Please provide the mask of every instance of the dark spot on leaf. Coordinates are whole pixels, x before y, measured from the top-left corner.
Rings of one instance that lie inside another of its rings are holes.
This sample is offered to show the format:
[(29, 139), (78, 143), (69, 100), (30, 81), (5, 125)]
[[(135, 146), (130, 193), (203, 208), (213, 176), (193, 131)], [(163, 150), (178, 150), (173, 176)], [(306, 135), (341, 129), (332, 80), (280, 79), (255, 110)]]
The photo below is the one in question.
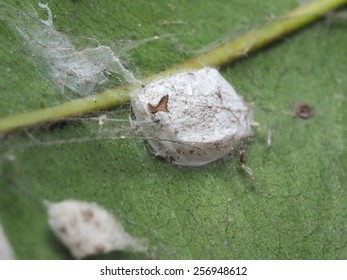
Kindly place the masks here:
[(308, 104), (301, 102), (294, 104), (294, 112), (297, 117), (304, 119), (308, 119), (312, 117), (313, 115), (313, 110)]

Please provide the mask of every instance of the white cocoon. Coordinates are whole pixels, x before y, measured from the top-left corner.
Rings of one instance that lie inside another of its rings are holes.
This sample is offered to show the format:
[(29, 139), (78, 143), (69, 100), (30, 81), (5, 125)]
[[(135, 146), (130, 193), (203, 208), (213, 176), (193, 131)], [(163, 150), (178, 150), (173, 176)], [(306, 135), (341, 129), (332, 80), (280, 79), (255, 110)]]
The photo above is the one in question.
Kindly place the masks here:
[[(178, 73), (158, 81), (145, 85), (131, 94), (131, 103), (136, 119), (134, 123), (136, 127), (148, 141), (156, 155), (163, 157), (175, 164), (186, 166), (200, 166), (214, 161), (229, 154), (236, 147), (240, 144), (240, 140), (252, 135), (253, 116), (251, 106), (244, 101), (234, 90), (232, 86), (221, 75), (218, 70), (211, 68), (204, 68), (199, 70)], [(154, 113), (151, 109), (159, 103), (162, 98), (168, 94), (167, 111), (158, 111)]]
[(11, 260), (15, 259), (14, 255), (13, 250), (5, 234), (1, 225), (0, 223), (0, 260)]
[(48, 211), (49, 225), (56, 235), (70, 251), (75, 258), (80, 259), (90, 255), (128, 249), (134, 251), (144, 251), (144, 248), (138, 240), (134, 238), (125, 231), (121, 224), (117, 221), (113, 215), (95, 203), (90, 203), (82, 201), (70, 200), (66, 200), (58, 203), (47, 203)]
[(98, 45), (97, 47), (81, 49), (74, 46), (68, 36), (57, 30), (53, 27), (52, 13), (47, 4), (43, 4), (39, 2), (39, 7), (46, 10), (48, 14), (48, 20), (40, 20), (39, 16), (36, 12), (34, 8), (26, 10), (18, 10), (12, 7), (5, 5), (1, 5), (0, 15), (0, 19), (3, 20), (21, 37), (23, 45), (29, 50), (31, 57), (35, 59), (39, 67), (44, 73), (49, 75), (52, 79), (63, 91), (65, 86), (83, 96), (95, 94), (107, 81), (110, 74), (115, 73), (121, 76), (129, 83), (136, 83), (137, 80), (130, 71), (125, 68), (117, 54), (108, 46)]

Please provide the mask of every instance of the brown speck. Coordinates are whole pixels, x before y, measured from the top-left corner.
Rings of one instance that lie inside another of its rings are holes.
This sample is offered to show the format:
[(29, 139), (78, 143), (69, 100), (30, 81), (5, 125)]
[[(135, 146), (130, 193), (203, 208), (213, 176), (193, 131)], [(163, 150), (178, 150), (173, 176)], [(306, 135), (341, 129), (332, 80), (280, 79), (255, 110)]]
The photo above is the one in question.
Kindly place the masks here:
[(81, 212), (82, 218), (83, 216), (84, 221), (88, 221), (93, 218), (94, 214), (90, 209), (83, 209)]
[(97, 245), (93, 248), (95, 249), (95, 253), (104, 253), (105, 252), (105, 248), (101, 245)]
[(152, 105), (153, 104), (148, 103), (148, 108), (153, 115), (159, 111), (165, 112), (169, 112), (168, 108), (167, 107), (169, 96), (170, 95), (166, 95), (162, 97), (156, 106)]
[(239, 153), (239, 159), (241, 164), (247, 164), (247, 160), (245, 151), (242, 149), (241, 149)]
[(308, 104), (301, 102), (294, 104), (294, 112), (297, 117), (304, 119), (308, 119), (312, 117), (313, 115), (313, 110)]

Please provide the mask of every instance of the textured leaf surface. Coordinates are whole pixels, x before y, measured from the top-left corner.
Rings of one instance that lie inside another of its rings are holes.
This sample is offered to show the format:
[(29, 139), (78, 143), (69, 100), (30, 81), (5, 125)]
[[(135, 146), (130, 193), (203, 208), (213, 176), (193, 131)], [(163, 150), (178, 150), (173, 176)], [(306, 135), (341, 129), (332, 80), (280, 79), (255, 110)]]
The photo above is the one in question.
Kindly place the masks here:
[[(347, 259), (346, 131), (347, 85), (347, 49), (346, 22), (333, 22), (329, 27), (323, 20), (222, 70), (222, 74), (232, 83), (238, 93), (254, 104), (255, 118), (263, 126), (272, 130), (272, 146), (267, 148), (267, 136), (258, 132), (247, 148), (248, 163), (256, 176), (255, 182), (239, 167), (237, 154), (213, 165), (199, 169), (178, 168), (154, 157), (141, 140), (101, 140), (81, 143), (41, 146), (18, 150), (31, 140), (27, 133), (16, 134), (2, 140), (0, 191), (0, 220), (19, 259), (71, 259), (67, 250), (58, 242), (49, 229), (45, 212), (39, 205), (38, 200), (58, 201), (70, 198), (97, 202), (117, 215), (129, 233), (139, 238), (147, 238), (150, 254), (159, 259)], [(182, 50), (192, 50), (201, 48), (229, 33), (237, 35), (244, 30), (263, 25), (270, 14), (279, 16), (297, 5), (297, 1), (191, 1), (48, 1), (53, 13), (55, 27), (74, 40), (86, 35), (110, 43), (125, 39), (134, 41), (157, 35), (174, 34), (128, 51), (128, 67), (136, 72), (138, 77), (154, 73), (195, 56)], [(4, 116), (62, 103), (66, 99), (46, 76), (42, 75), (13, 32), (4, 22), (0, 20), (0, 115)], [(77, 138), (91, 133), (96, 125), (85, 123), (58, 127), (34, 132), (37, 138), (49, 136), (53, 139)], [(314, 115), (309, 121), (293, 117), (292, 106), (299, 101), (305, 101), (314, 108)], [(112, 253), (101, 258), (148, 258), (144, 255), (130, 253)], [(114, 110), (118, 118), (127, 118), (128, 106)], [(6, 1), (10, 5), (19, 7), (16, 1)], [(6, 157), (9, 150), (16, 158)]]

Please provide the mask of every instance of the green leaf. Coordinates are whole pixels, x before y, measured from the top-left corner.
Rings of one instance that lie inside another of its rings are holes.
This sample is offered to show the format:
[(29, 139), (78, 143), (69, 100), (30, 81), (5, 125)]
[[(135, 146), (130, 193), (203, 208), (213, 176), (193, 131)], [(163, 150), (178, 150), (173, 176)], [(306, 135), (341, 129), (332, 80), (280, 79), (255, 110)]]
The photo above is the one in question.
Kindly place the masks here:
[[(257, 179), (252, 180), (240, 167), (237, 153), (215, 164), (199, 169), (178, 168), (155, 157), (141, 140), (101, 140), (84, 142), (85, 137), (92, 137), (99, 126), (91, 121), (64, 125), (7, 136), (1, 140), (0, 177), (0, 220), (19, 259), (65, 259), (71, 257), (49, 229), (46, 214), (40, 203), (42, 199), (57, 201), (71, 198), (96, 202), (117, 215), (128, 232), (139, 238), (147, 238), (150, 256), (160, 259), (347, 259), (346, 157), (347, 57), (346, 23), (333, 21), (329, 26), (322, 20), (308, 28), (221, 70), (226, 79), (232, 83), (238, 93), (254, 104), (255, 120), (272, 131), (271, 147), (267, 147), (267, 136), (257, 132), (246, 148), (248, 163)], [(129, 39), (133, 42), (156, 35), (170, 34), (170, 36), (142, 45), (128, 52), (128, 68), (144, 77), (191, 58), (194, 54), (182, 50), (196, 50), (228, 34), (237, 36), (241, 32), (264, 24), (271, 15), (280, 16), (298, 4), (294, 1), (224, 1), (49, 1), (56, 29), (66, 34), (78, 45), (82, 36), (89, 36), (117, 47), (118, 40)], [(1, 20), (0, 45), (0, 115), (4, 116), (59, 104), (67, 99), (51, 81), (35, 67), (35, 59), (28, 54), (12, 29)], [(313, 118), (305, 120), (293, 116), (293, 104), (302, 101), (308, 103), (314, 110)], [(77, 139), (73, 144), (25, 146), (34, 143), (33, 138), (50, 140)], [(117, 252), (101, 257), (108, 258), (148, 258), (140, 254)], [(126, 106), (109, 113), (118, 118), (126, 118), (130, 108)], [(15, 0), (6, 2), (20, 9), (27, 9), (30, 5), (19, 7)]]

